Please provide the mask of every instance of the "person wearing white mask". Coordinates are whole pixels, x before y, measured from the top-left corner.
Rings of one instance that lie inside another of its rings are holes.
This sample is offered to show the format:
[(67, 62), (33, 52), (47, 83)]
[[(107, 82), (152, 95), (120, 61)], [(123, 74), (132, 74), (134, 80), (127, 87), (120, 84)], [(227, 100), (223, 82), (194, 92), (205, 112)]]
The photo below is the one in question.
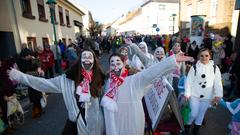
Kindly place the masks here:
[[(145, 69), (146, 69), (146, 68), (137, 55), (135, 55), (132, 57), (131, 64), (134, 68), (136, 68), (141, 71)], [(145, 54), (143, 55), (146, 55), (149, 59), (154, 60), (154, 56), (152, 54), (148, 53), (148, 48), (146, 43), (144, 42), (140, 42), (138, 46), (139, 46), (140, 50)]]
[(166, 58), (164, 49), (161, 47), (157, 47), (159, 48), (156, 48), (154, 52), (154, 56), (159, 62), (165, 58)]
[(143, 108), (142, 103), (142, 99), (145, 94), (149, 91), (149, 88), (153, 82), (161, 76), (170, 73), (174, 70), (177, 65), (177, 62), (184, 61), (186, 60), (181, 56), (174, 56), (167, 58), (164, 60), (155, 64), (139, 73), (129, 76), (128, 75), (128, 70), (125, 68), (126, 64), (124, 60), (124, 56), (120, 54), (112, 54), (109, 59), (110, 67), (110, 76), (105, 83), (104, 91), (104, 95), (102, 99), (101, 104), (104, 108), (104, 113), (106, 132), (107, 135), (140, 135), (144, 134), (144, 127), (145, 121)]
[[(23, 73), (15, 69), (11, 69), (9, 72), (9, 79), (14, 80), (31, 87), (39, 91), (53, 93), (62, 93), (63, 97), (68, 113), (68, 119), (66, 124), (63, 130), (62, 135), (96, 135), (100, 135), (104, 134), (104, 124), (103, 113), (99, 103), (105, 76), (102, 71), (99, 65), (98, 60), (96, 56), (93, 51), (89, 49), (84, 49), (81, 54), (80, 57), (72, 67), (64, 74), (51, 79), (47, 79), (36, 77), (29, 75)], [(76, 121), (76, 128), (69, 128), (73, 123), (74, 125)]]

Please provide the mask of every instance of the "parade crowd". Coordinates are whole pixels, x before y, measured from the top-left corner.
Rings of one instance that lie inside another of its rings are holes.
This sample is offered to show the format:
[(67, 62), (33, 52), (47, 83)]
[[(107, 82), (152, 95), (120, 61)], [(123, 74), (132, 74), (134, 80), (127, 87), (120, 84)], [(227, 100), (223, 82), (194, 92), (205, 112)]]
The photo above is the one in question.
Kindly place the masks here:
[[(232, 120), (230, 124), (230, 134), (235, 135), (240, 134), (240, 91), (240, 55), (233, 51), (233, 44), (231, 40), (231, 35), (221, 36), (217, 34), (209, 33), (204, 36), (202, 44), (198, 45), (196, 41), (190, 41), (189, 37), (180, 38), (175, 35), (151, 35), (103, 37), (94, 37), (90, 39), (79, 36), (76, 41), (68, 40), (68, 46), (60, 39), (56, 46), (52, 45), (37, 46), (36, 51), (28, 49), (26, 44), (22, 44), (22, 49), (19, 55), (6, 59), (0, 59), (0, 107), (2, 131), (5, 134), (12, 133), (20, 125), (24, 123), (24, 111), (20, 103), (20, 99), (16, 93), (16, 89), (20, 87), (27, 87), (29, 99), (32, 104), (31, 116), (35, 119), (41, 117), (44, 113), (48, 113), (45, 107), (47, 98), (50, 93), (62, 93), (63, 97), (68, 113), (68, 119), (61, 135), (83, 135), (130, 135), (153, 134), (161, 134), (151, 130), (151, 121), (147, 113), (143, 98), (153, 85), (157, 81), (165, 77), (171, 85), (178, 100), (178, 110), (181, 111), (187, 107), (190, 110), (182, 116), (185, 129), (181, 129), (179, 125), (168, 130), (172, 134), (184, 133), (188, 135), (197, 135), (205, 123), (204, 117), (208, 109), (221, 105), (230, 111), (232, 115)], [(99, 61), (104, 54), (111, 54), (108, 60), (109, 64), (109, 71), (103, 71)], [(173, 117), (172, 111), (166, 110), (160, 121), (167, 123)], [(161, 126), (158, 126), (160, 132)]]

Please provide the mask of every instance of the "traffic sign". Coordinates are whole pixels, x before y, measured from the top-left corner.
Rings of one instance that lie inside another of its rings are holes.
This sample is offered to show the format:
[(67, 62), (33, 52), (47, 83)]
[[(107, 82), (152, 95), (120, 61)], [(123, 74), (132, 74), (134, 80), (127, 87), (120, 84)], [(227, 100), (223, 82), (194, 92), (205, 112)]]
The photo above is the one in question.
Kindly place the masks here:
[(161, 30), (157, 27), (156, 30), (158, 32)]

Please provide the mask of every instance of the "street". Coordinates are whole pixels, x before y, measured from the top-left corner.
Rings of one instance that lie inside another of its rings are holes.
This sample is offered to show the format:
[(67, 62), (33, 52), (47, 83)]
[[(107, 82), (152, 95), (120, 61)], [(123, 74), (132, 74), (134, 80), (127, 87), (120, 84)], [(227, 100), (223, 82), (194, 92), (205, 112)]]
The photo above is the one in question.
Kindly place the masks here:
[[(25, 115), (25, 123), (21, 126), (17, 128), (13, 135), (60, 135), (64, 125), (67, 118), (67, 113), (63, 99), (61, 94), (50, 94), (48, 98), (48, 104), (46, 108), (45, 109), (45, 113), (40, 118), (34, 119), (31, 118), (31, 110), (26, 110), (28, 111)], [(200, 131), (201, 135), (227, 135), (229, 131), (227, 127), (228, 124), (230, 120), (230, 113), (222, 107), (219, 106), (215, 109), (209, 109), (206, 115), (206, 122), (205, 126), (202, 127)], [(110, 55), (102, 55), (100, 61), (105, 72), (107, 70), (108, 64), (108, 56)]]
[(45, 112), (40, 118), (34, 119), (31, 118), (31, 107), (28, 109), (30, 109), (29, 112), (25, 113), (25, 121), (23, 125), (17, 128), (13, 135), (60, 135), (64, 125), (67, 118), (67, 112), (64, 104), (63, 99), (61, 94), (51, 94), (48, 98), (48, 103), (45, 109)]

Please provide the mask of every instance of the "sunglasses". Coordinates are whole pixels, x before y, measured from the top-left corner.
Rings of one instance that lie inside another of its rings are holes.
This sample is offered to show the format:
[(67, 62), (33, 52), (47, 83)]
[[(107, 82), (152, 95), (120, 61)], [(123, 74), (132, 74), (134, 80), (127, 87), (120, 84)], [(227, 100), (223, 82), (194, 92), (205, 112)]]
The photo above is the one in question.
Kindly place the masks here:
[(209, 55), (200, 55), (200, 57), (209, 57)]

